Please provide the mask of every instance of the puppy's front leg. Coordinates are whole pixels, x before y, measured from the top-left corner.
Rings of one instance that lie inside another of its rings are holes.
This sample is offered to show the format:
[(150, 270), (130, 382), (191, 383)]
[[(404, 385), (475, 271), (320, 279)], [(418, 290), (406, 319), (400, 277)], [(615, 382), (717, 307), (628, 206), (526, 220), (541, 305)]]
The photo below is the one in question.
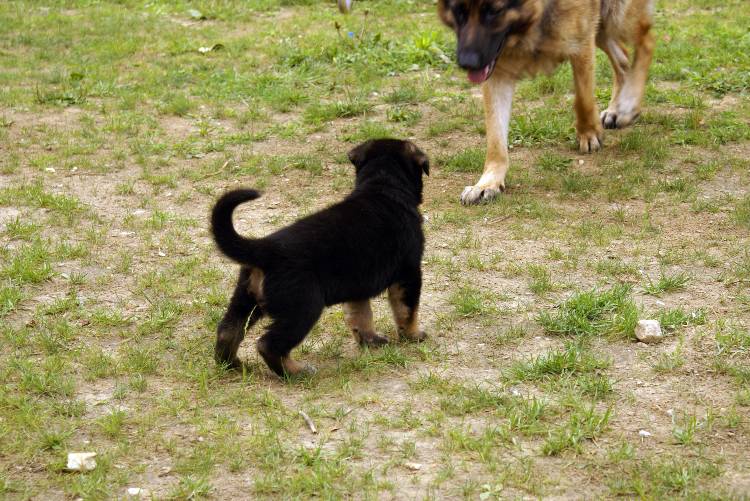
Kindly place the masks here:
[(464, 204), (474, 204), (490, 200), (496, 196), (505, 189), (505, 176), (509, 166), (508, 143), (508, 133), (512, 101), (515, 85), (515, 80), (506, 75), (495, 73), (482, 85), (486, 128), (487, 151), (483, 174), (474, 186), (467, 186), (462, 193), (460, 201)]
[(600, 149), (603, 135), (603, 129), (594, 97), (594, 85), (595, 79), (594, 75), (595, 45), (593, 35), (580, 53), (570, 58), (574, 77), (575, 93), (576, 126), (580, 153), (590, 153)]
[(372, 347), (381, 346), (388, 343), (388, 339), (376, 333), (373, 321), (373, 316), (369, 300), (350, 302), (343, 304), (343, 308), (346, 322), (351, 330), (356, 341), (362, 346), (368, 346)]

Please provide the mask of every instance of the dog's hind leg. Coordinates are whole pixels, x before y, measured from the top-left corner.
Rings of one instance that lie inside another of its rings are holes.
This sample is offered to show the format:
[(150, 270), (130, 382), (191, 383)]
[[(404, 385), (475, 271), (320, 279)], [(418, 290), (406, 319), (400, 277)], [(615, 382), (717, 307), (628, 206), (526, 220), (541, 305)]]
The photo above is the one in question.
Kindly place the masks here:
[(603, 126), (608, 129), (616, 128), (617, 110), (617, 105), (619, 101), (619, 95), (625, 83), (626, 77), (630, 69), (628, 55), (626, 49), (614, 39), (607, 36), (606, 32), (601, 32), (597, 38), (597, 45), (609, 58), (613, 71), (613, 87), (610, 101), (607, 109), (602, 112), (600, 117)]
[(315, 324), (323, 311), (324, 305), (322, 301), (314, 302), (299, 300), (297, 301), (287, 301), (283, 308), (279, 308), (286, 316), (274, 316), (273, 312), (268, 314), (275, 318), (264, 335), (257, 342), (257, 348), (259, 353), (270, 368), (280, 377), (315, 373), (315, 367), (295, 361), (290, 357), (290, 353), (293, 348), (299, 345)]
[(388, 343), (388, 339), (376, 333), (373, 322), (373, 316), (369, 300), (343, 303), (343, 307), (346, 323), (350, 328), (356, 341), (362, 346), (366, 346), (375, 347), (384, 345)]
[(388, 288), (388, 298), (398, 330), (399, 336), (412, 341), (422, 341), (426, 339), (427, 335), (419, 329), (418, 314), (419, 302), (421, 290), (421, 270), (417, 267)]
[(241, 368), (241, 363), (237, 355), (238, 348), (244, 337), (246, 328), (251, 326), (261, 318), (262, 314), (255, 297), (250, 291), (251, 273), (247, 268), (242, 268), (236, 286), (226, 313), (218, 325), (215, 349), (215, 358), (218, 363), (234, 368)]
[[(629, 69), (623, 66), (626, 71), (622, 85), (615, 99), (615, 95), (608, 108), (601, 116), (602, 123), (607, 128), (621, 128), (630, 125), (640, 114), (649, 68), (652, 60), (655, 43), (651, 30), (651, 20), (648, 10), (645, 6), (646, 11), (641, 12), (639, 20), (633, 27), (632, 37), (635, 47), (635, 52), (632, 65)], [(624, 56), (627, 62), (627, 57), (621, 45), (610, 39), (607, 43), (608, 46), (614, 46), (620, 48), (620, 53), (614, 52), (619, 60)]]
[(475, 204), (492, 199), (505, 189), (505, 177), (509, 166), (508, 143), (508, 134), (512, 102), (515, 86), (515, 80), (505, 74), (493, 74), (482, 86), (486, 127), (487, 151), (483, 174), (474, 186), (466, 186), (461, 195), (461, 203), (466, 204)]
[(594, 80), (595, 46), (593, 36), (585, 45), (581, 52), (570, 58), (574, 77), (575, 93), (576, 126), (579, 145), (579, 152), (584, 153), (589, 153), (600, 150), (603, 132), (594, 97)]

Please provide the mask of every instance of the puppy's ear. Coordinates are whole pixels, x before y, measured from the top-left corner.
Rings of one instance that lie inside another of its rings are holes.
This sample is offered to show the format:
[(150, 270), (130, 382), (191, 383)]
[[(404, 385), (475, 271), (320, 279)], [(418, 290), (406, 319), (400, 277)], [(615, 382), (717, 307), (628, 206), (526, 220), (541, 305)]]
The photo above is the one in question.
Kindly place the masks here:
[(357, 170), (363, 166), (366, 162), (368, 158), (373, 141), (369, 140), (359, 145), (352, 149), (348, 153), (348, 157), (350, 161), (355, 167)]
[(424, 173), (429, 176), (429, 160), (426, 154), (421, 151), (418, 147), (409, 141), (407, 145), (410, 155), (416, 164), (421, 168)]

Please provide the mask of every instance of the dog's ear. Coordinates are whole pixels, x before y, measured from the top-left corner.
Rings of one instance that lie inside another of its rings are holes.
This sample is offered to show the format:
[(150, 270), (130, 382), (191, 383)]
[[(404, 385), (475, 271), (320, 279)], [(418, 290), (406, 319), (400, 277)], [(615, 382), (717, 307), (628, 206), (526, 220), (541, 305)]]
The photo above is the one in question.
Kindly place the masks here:
[(355, 147), (348, 152), (348, 157), (350, 161), (355, 167), (357, 170), (362, 167), (367, 160), (370, 152), (370, 149), (373, 143), (373, 140), (369, 140)]
[(424, 173), (429, 176), (429, 160), (426, 154), (421, 151), (416, 145), (411, 142), (407, 142), (407, 147), (409, 151), (409, 154), (417, 165), (421, 168)]

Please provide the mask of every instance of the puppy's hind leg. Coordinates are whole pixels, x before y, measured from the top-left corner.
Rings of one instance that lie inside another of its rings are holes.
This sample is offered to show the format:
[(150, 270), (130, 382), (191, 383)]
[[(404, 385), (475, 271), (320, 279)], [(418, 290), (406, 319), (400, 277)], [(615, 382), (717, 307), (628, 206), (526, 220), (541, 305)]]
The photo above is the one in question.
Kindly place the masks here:
[(375, 330), (373, 322), (373, 316), (369, 300), (344, 303), (343, 307), (346, 323), (352, 331), (355, 340), (362, 346), (376, 347), (384, 345), (388, 343), (388, 339), (378, 334)]
[(215, 349), (215, 359), (217, 363), (224, 364), (232, 368), (240, 368), (242, 364), (237, 356), (239, 346), (244, 337), (246, 328), (251, 326), (262, 317), (262, 313), (254, 296), (250, 291), (250, 270), (242, 268), (228, 308), (224, 316), (218, 325)]
[(287, 301), (283, 308), (278, 308), (277, 312), (270, 312), (269, 315), (273, 317), (273, 321), (265, 333), (257, 342), (258, 351), (270, 369), (280, 377), (301, 375), (315, 373), (315, 367), (295, 361), (290, 357), (290, 353), (293, 348), (299, 345), (315, 324), (323, 311), (324, 305), (322, 301), (310, 302), (299, 301), (293, 302)]
[(407, 339), (411, 341), (420, 342), (426, 339), (427, 335), (419, 329), (418, 315), (419, 301), (421, 290), (421, 271), (418, 267), (410, 271), (402, 278), (388, 288), (388, 298), (398, 330), (399, 336)]

